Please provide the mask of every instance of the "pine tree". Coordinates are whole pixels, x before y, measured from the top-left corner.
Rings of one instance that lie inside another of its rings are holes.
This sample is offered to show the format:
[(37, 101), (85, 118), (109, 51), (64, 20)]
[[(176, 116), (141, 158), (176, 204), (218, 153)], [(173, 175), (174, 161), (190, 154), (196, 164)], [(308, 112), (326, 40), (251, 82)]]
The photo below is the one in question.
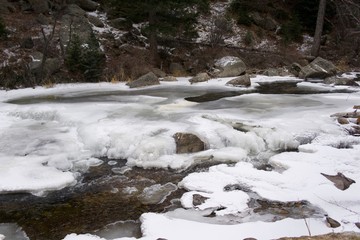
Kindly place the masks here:
[(65, 61), (67, 67), (71, 72), (75, 72), (79, 71), (81, 63), (82, 48), (80, 40), (78, 35), (74, 34), (73, 36), (72, 34), (70, 41), (69, 40), (69, 45), (67, 48), (67, 53)]
[(187, 37), (191, 36), (195, 33), (194, 26), (196, 22), (196, 16), (200, 11), (204, 11), (208, 9), (208, 0), (184, 0), (180, 1), (174, 0), (124, 0), (120, 1), (116, 0), (110, 0), (110, 5), (113, 9), (116, 16), (126, 18), (134, 22), (140, 22), (147, 21), (148, 23), (147, 34), (149, 39), (150, 49), (154, 63), (157, 63), (159, 59), (158, 54), (158, 36)]

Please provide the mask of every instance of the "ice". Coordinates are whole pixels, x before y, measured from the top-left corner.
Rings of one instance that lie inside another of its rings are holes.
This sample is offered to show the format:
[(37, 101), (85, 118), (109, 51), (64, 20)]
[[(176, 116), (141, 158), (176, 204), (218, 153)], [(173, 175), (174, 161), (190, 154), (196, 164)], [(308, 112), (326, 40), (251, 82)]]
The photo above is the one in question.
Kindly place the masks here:
[[(134, 166), (146, 168), (160, 168), (176, 170), (183, 170), (195, 164), (205, 163), (214, 164), (208, 171), (188, 174), (177, 186), (170, 185), (169, 192), (179, 187), (189, 191), (181, 197), (181, 203), (185, 209), (162, 214), (145, 213), (142, 217), (142, 239), (166, 238), (171, 239), (236, 239), (250, 237), (269, 239), (287, 236), (308, 235), (304, 219), (286, 219), (274, 222), (261, 221), (239, 223), (229, 226), (225, 220), (221, 223), (215, 219), (248, 211), (249, 191), (263, 198), (282, 202), (307, 200), (343, 225), (334, 231), (359, 231), (353, 224), (359, 221), (360, 204), (359, 187), (360, 148), (358, 139), (348, 135), (344, 127), (339, 125), (330, 115), (338, 112), (353, 111), (352, 107), (359, 104), (360, 93), (294, 94), (265, 94), (254, 93), (224, 98), (211, 102), (195, 103), (184, 100), (190, 96), (197, 96), (210, 92), (240, 89), (224, 85), (230, 79), (216, 79), (190, 86), (187, 78), (180, 78), (176, 83), (167, 83), (138, 90), (128, 88), (124, 83), (114, 84), (105, 83), (60, 85), (50, 89), (41, 88), (0, 91), (0, 193), (29, 192), (38, 195), (76, 184), (77, 177), (92, 167), (104, 163), (99, 158), (106, 157), (113, 160), (126, 159), (126, 166), (120, 169), (115, 165), (113, 170), (120, 174)], [(178, 132), (196, 134), (205, 144), (206, 150), (198, 153), (176, 154), (176, 147), (173, 135)], [(338, 189), (320, 173), (334, 175), (339, 172), (356, 181), (345, 192)], [(331, 232), (318, 215), (307, 219), (312, 235)], [(259, 81), (300, 81), (292, 77), (272, 77), (258, 76), (251, 79), (253, 88)], [(329, 91), (348, 88), (301, 82), (300, 87), (325, 89)], [(192, 201), (193, 193), (209, 197), (203, 204), (194, 207)], [(264, 171), (256, 168), (254, 161), (261, 161), (274, 167), (274, 171)], [(64, 239), (102, 239), (96, 236), (70, 234)], [(128, 194), (141, 194), (137, 188), (112, 189)], [(200, 215), (204, 211), (215, 211), (215, 217), (212, 221)], [(231, 191), (223, 189), (230, 184), (245, 187)], [(145, 195), (163, 189), (155, 184)], [(165, 191), (155, 202), (161, 201), (168, 195)]]
[(22, 228), (17, 225), (18, 224), (10, 223), (0, 223), (0, 239), (3, 240), (29, 240), (29, 239), (26, 234), (22, 229)]

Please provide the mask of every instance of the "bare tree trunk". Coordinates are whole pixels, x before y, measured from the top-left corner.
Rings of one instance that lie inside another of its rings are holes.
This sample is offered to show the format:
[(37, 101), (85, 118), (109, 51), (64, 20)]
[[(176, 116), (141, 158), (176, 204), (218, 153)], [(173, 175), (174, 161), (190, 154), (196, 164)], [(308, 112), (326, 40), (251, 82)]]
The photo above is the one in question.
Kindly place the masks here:
[(317, 18), (315, 34), (314, 38), (314, 42), (311, 51), (311, 55), (317, 57), (319, 54), (321, 38), (322, 33), (323, 29), (323, 25), (325, 16), (326, 4), (326, 0), (320, 0)]
[(149, 36), (150, 50), (152, 58), (153, 64), (157, 65), (159, 63), (158, 46), (157, 39), (156, 20), (156, 11), (155, 9), (151, 9), (149, 12), (149, 24), (150, 32)]

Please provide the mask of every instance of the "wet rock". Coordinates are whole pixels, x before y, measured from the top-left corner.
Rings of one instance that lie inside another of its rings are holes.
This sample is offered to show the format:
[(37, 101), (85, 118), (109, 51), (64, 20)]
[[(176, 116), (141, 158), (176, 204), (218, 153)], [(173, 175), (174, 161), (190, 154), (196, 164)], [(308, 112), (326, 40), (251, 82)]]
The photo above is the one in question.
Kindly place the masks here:
[(88, 15), (87, 17), (88, 17), (89, 22), (95, 26), (96, 27), (102, 28), (104, 27), (104, 23), (98, 18), (97, 17), (92, 15)]
[(167, 81), (171, 82), (174, 81), (178, 81), (178, 79), (176, 77), (172, 76), (168, 76), (164, 77), (161, 81)]
[(200, 73), (198, 74), (194, 77), (190, 79), (189, 80), (189, 81), (191, 84), (200, 82), (204, 82), (210, 80), (210, 76), (206, 73)]
[(326, 222), (329, 227), (334, 228), (340, 227), (341, 225), (339, 222), (332, 218), (328, 216), (326, 216)]
[(193, 134), (189, 133), (177, 133), (172, 137), (175, 139), (176, 147), (176, 152), (177, 154), (188, 153), (192, 153), (201, 151), (205, 150), (205, 145), (203, 141), (200, 138)]
[(360, 109), (360, 105), (355, 105), (354, 104), (353, 109)]
[(226, 83), (226, 85), (230, 85), (238, 87), (247, 87), (251, 86), (250, 76), (247, 74), (241, 76), (231, 80)]
[(161, 203), (173, 192), (177, 190), (177, 186), (175, 184), (171, 183), (167, 183), (163, 185), (157, 184), (144, 188), (143, 193), (138, 197), (140, 201), (144, 204), (156, 204)]
[(146, 86), (159, 85), (160, 83), (158, 77), (152, 72), (150, 72), (133, 81), (127, 83), (126, 85), (127, 85), (131, 88), (145, 87)]
[(337, 120), (339, 124), (344, 125), (345, 124), (349, 124), (349, 123), (348, 119), (343, 117), (339, 117)]
[(245, 64), (240, 58), (231, 56), (227, 56), (217, 60), (215, 63), (215, 67), (221, 71), (215, 75), (218, 77), (234, 77), (238, 76), (242, 74), (246, 71), (246, 66)]
[(227, 185), (222, 189), (226, 192), (235, 191), (239, 191), (250, 192), (250, 189), (248, 187), (238, 184), (229, 184)]
[(299, 73), (299, 77), (303, 79), (316, 78), (324, 79), (328, 77), (333, 76), (336, 74), (337, 70), (335, 65), (329, 61), (326, 60), (320, 57), (315, 58), (311, 63), (304, 67), (302, 67), (300, 72)]
[(341, 77), (336, 76), (332, 76), (325, 79), (324, 82), (326, 84), (342, 85), (351, 86), (359, 86), (354, 79)]
[(193, 206), (197, 206), (202, 204), (205, 203), (206, 200), (210, 198), (206, 197), (205, 197), (199, 194), (194, 194), (193, 197)]
[(342, 174), (343, 173), (338, 172), (337, 175), (330, 175), (322, 173), (320, 174), (322, 175), (332, 182), (334, 183), (335, 187), (336, 187), (341, 190), (345, 190), (349, 188), (351, 184), (356, 183), (353, 179), (349, 178)]

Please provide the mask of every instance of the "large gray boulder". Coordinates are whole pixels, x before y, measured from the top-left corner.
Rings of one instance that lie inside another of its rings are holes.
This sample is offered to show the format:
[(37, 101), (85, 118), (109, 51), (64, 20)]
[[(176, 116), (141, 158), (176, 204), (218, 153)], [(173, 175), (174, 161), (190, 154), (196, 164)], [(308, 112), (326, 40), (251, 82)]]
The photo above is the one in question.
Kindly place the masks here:
[(206, 73), (200, 73), (198, 74), (194, 77), (190, 79), (189, 80), (189, 81), (191, 84), (200, 82), (204, 82), (210, 80), (210, 76)]
[(327, 77), (333, 76), (336, 74), (337, 70), (336, 66), (332, 63), (320, 57), (315, 58), (311, 63), (304, 67), (302, 67), (299, 73), (299, 77), (303, 79), (315, 78), (324, 79)]
[(227, 82), (226, 85), (230, 85), (238, 87), (250, 87), (251, 85), (250, 76), (247, 74), (240, 76)]
[(159, 85), (160, 83), (160, 82), (158, 78), (153, 72), (150, 72), (146, 74), (135, 80), (128, 83), (126, 84), (131, 88), (135, 88), (149, 86), (155, 85)]
[(193, 153), (205, 150), (205, 145), (203, 141), (200, 138), (193, 134), (189, 133), (179, 133), (181, 132), (174, 134), (173, 138), (175, 139), (176, 147), (176, 153), (178, 154), (189, 153)]
[(185, 76), (186, 74), (186, 72), (182, 64), (174, 62), (172, 63), (170, 63), (169, 69), (170, 73), (174, 76)]
[[(60, 42), (63, 46), (64, 50), (69, 45), (69, 41), (74, 35), (78, 35), (80, 43), (84, 43), (88, 41), (93, 33), (92, 27), (87, 18), (85, 11), (78, 6), (74, 4), (69, 4), (65, 10), (65, 14), (61, 17), (61, 26), (59, 34), (60, 36)], [(72, 36), (69, 36), (71, 32)]]
[(245, 64), (240, 58), (231, 56), (227, 56), (222, 58), (215, 61), (215, 67), (221, 71), (215, 75), (218, 77), (234, 77), (238, 76), (242, 74), (246, 71), (246, 66)]
[(102, 28), (104, 27), (104, 23), (97, 17), (92, 15), (89, 15), (87, 16), (90, 23), (92, 24), (96, 27)]

